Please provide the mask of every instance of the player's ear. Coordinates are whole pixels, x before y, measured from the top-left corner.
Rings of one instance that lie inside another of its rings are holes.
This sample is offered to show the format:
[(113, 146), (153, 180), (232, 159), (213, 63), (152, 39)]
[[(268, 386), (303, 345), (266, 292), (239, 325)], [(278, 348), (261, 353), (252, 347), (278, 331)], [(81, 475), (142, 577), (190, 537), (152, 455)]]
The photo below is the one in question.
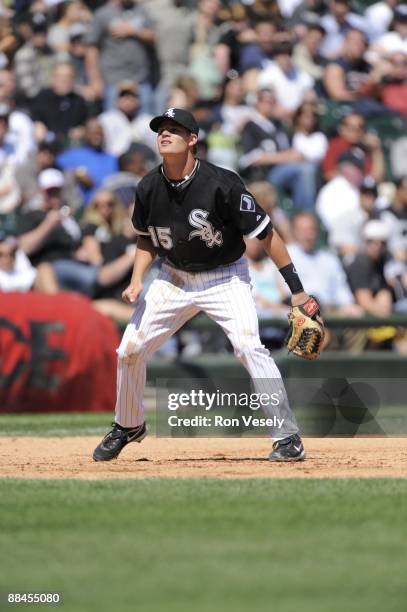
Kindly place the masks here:
[(194, 148), (196, 145), (198, 141), (198, 135), (193, 133), (190, 134), (189, 142), (189, 146), (192, 148)]

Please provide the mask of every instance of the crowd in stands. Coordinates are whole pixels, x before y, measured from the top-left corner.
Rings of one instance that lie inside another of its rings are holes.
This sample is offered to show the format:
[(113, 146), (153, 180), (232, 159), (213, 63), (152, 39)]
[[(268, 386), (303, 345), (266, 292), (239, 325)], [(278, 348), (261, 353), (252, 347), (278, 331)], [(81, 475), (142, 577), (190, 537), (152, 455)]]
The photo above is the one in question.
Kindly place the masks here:
[[(174, 106), (191, 110), (201, 127), (197, 156), (239, 173), (284, 238), (307, 291), (319, 298), (325, 314), (347, 316), (407, 314), (407, 4), (393, 0), (106, 0), (3, 0), (0, 4), (0, 291), (37, 291), (51, 294), (63, 290), (78, 291), (89, 297), (97, 309), (123, 323), (133, 310), (119, 299), (130, 278), (136, 240), (131, 221), (136, 185), (159, 161), (154, 133), (148, 128), (152, 116)], [(273, 264), (265, 258), (258, 240), (246, 243), (259, 317), (286, 317), (290, 297)], [(403, 347), (403, 331), (394, 328), (390, 346)], [(154, 266), (146, 285), (155, 277), (159, 263)]]

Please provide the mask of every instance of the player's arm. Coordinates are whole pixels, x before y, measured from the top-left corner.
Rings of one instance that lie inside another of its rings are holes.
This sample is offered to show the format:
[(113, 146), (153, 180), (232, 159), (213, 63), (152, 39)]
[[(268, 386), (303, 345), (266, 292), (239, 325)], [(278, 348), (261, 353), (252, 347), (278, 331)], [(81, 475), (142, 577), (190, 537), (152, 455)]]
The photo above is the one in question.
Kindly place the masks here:
[(144, 192), (143, 186), (146, 179), (143, 179), (137, 186), (135, 197), (135, 203), (132, 218), (132, 223), (138, 236), (131, 280), (129, 285), (122, 294), (122, 299), (126, 302), (130, 304), (134, 303), (143, 291), (143, 286), (142, 282), (145, 274), (153, 262), (156, 256), (156, 250), (151, 239), (148, 227), (147, 214), (148, 206), (144, 203), (149, 201), (143, 196)]
[(235, 212), (239, 201), (238, 213), (235, 217), (243, 235), (249, 238), (257, 238), (261, 243), (265, 251), (275, 264), (286, 282), (292, 294), (291, 300), (292, 306), (289, 316), (289, 330), (287, 338), (287, 344), (289, 351), (296, 355), (309, 360), (314, 359), (320, 354), (325, 337), (325, 333), (318, 303), (316, 299), (305, 292), (300, 279), (285, 245), (278, 233), (273, 227), (270, 219), (263, 209), (258, 205), (252, 195), (248, 192), (242, 191), (239, 198), (233, 198)]
[(309, 296), (304, 290), (297, 273), (293, 265), (289, 254), (282, 239), (272, 225), (271, 219), (259, 205), (251, 193), (246, 190), (242, 182), (239, 180), (234, 183), (230, 193), (230, 207), (236, 223), (244, 237), (249, 239), (256, 238), (260, 241), (265, 251), (271, 258), (279, 270), (291, 291), (292, 295), (292, 305), (295, 306), (303, 304), (308, 300)]
[(290, 289), (292, 293), (291, 301), (293, 306), (304, 304), (309, 297), (309, 295), (304, 291), (300, 280), (292, 262), (291, 258), (283, 241), (274, 228), (268, 232), (265, 238), (260, 241), (265, 251), (273, 261), (279, 270)]
[(153, 262), (156, 256), (156, 250), (153, 245), (151, 239), (143, 236), (139, 236), (137, 242), (137, 246), (134, 261), (131, 281), (128, 287), (123, 291), (122, 296), (124, 301), (130, 304), (134, 303), (142, 292), (143, 290), (143, 286), (142, 282), (144, 275)]
[(289, 323), (289, 329), (286, 341), (287, 347), (291, 353), (307, 360), (312, 360), (318, 357), (324, 344), (325, 332), (318, 302), (313, 296), (309, 296), (304, 290), (300, 280), (284, 243), (276, 231), (272, 228), (261, 241), (266, 252), (275, 263), (291, 291), (292, 295), (291, 299), (292, 307), (288, 317)]

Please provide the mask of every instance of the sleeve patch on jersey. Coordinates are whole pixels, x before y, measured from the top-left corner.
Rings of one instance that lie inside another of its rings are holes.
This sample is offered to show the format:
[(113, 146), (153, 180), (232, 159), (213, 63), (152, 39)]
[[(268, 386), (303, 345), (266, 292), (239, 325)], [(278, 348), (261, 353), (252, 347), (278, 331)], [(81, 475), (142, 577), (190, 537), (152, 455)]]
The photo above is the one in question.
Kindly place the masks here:
[(247, 194), (242, 194), (241, 196), (240, 207), (240, 211), (249, 212), (256, 212), (256, 208), (254, 198)]

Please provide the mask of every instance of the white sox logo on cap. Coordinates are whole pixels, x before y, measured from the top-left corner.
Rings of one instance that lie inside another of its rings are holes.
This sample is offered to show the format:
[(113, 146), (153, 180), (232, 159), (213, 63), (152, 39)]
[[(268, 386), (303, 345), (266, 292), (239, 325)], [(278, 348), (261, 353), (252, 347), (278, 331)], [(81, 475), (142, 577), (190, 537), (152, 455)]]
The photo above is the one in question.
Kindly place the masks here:
[(157, 116), (150, 121), (150, 127), (153, 131), (158, 132), (160, 125), (164, 122), (168, 120), (174, 121), (182, 126), (192, 133), (198, 135), (199, 131), (199, 127), (196, 121), (193, 116), (188, 110), (171, 107), (165, 111), (162, 115)]

